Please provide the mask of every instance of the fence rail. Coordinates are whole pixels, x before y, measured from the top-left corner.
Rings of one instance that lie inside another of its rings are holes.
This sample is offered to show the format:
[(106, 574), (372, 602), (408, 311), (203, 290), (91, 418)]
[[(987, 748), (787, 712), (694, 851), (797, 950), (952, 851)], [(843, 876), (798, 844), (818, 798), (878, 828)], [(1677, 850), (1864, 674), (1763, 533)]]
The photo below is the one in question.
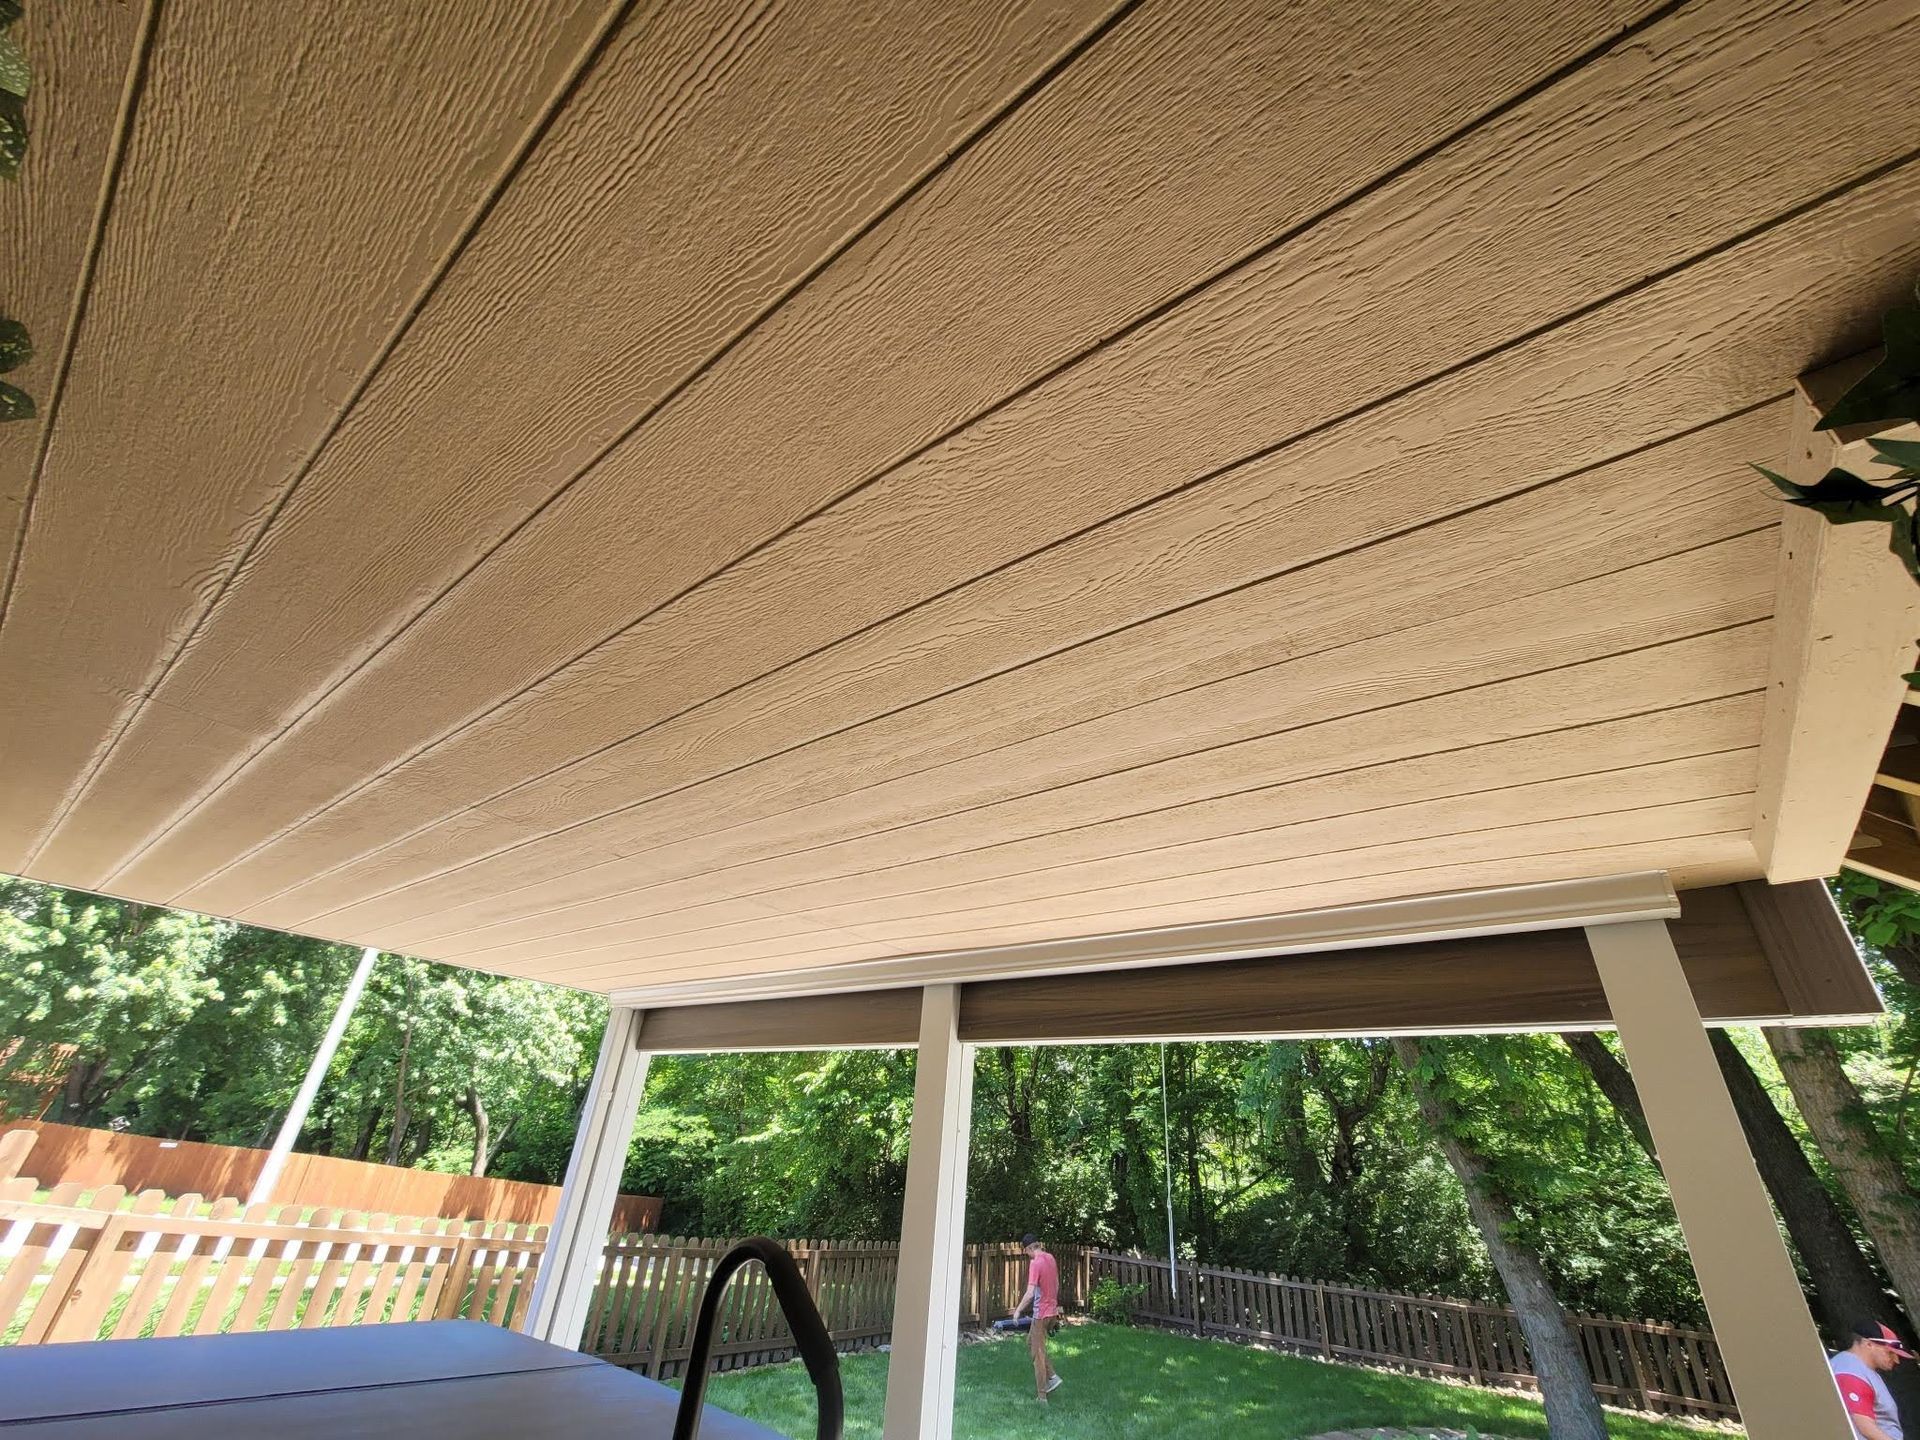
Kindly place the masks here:
[[(461, 1317), (510, 1326), (522, 1316), (547, 1245), (545, 1225), (410, 1218), (294, 1205), (243, 1207), (238, 1200), (144, 1191), (126, 1205), (125, 1187), (63, 1182), (39, 1200), (37, 1181), (15, 1177), (26, 1145), (0, 1135), (0, 1344), (210, 1333)], [(1176, 1296), (1165, 1260), (1059, 1245), (1062, 1304), (1078, 1308), (1104, 1277), (1139, 1287), (1136, 1320), (1489, 1385), (1535, 1386), (1527, 1349), (1512, 1310), (1218, 1267), (1181, 1266)], [(697, 1305), (715, 1265), (734, 1242), (625, 1232), (610, 1237), (582, 1340), (585, 1349), (660, 1379), (676, 1378), (688, 1360)], [(1732, 1418), (1738, 1413), (1711, 1333), (1674, 1326), (1582, 1314), (1575, 1323), (1596, 1392), (1614, 1404), (1669, 1413)], [(838, 1347), (858, 1351), (889, 1339), (899, 1254), (897, 1243), (788, 1241)], [(713, 1348), (717, 1369), (735, 1369), (791, 1356), (791, 1338), (764, 1273), (750, 1268), (727, 1291)], [(1025, 1282), (1025, 1256), (1017, 1244), (965, 1246), (961, 1324), (980, 1323), (1010, 1312)]]
[[(18, 1139), (0, 1136), (0, 1344), (287, 1329), (461, 1317), (512, 1326), (523, 1314), (546, 1249), (547, 1226), (407, 1217), (296, 1205), (244, 1206), (238, 1200), (145, 1191), (129, 1199), (124, 1186), (61, 1182), (39, 1199), (39, 1181), (14, 1175), (28, 1147)], [(610, 1236), (583, 1341), (595, 1353), (662, 1379), (679, 1375), (689, 1357), (696, 1309), (714, 1266), (734, 1242), (629, 1232)], [(870, 1348), (890, 1337), (898, 1244), (789, 1241), (838, 1345), (845, 1349)], [(763, 1363), (792, 1354), (792, 1340), (763, 1271), (743, 1271), (727, 1291), (714, 1351), (719, 1369)], [(966, 1246), (965, 1323), (1007, 1313), (1023, 1286), (1025, 1257), (1018, 1244)], [(1085, 1256), (1062, 1250), (1063, 1301), (1073, 1302), (1084, 1293)]]
[[(1488, 1385), (1538, 1388), (1525, 1342), (1513, 1310), (1457, 1300), (1363, 1289), (1268, 1273), (1200, 1266), (1180, 1266), (1178, 1297), (1173, 1294), (1166, 1260), (1094, 1250), (1087, 1259), (1090, 1286), (1106, 1277), (1142, 1290), (1132, 1309), (1136, 1320), (1222, 1337), (1261, 1342), (1325, 1358), (1381, 1364)], [(1713, 1336), (1708, 1331), (1583, 1313), (1573, 1318), (1593, 1386), (1603, 1400), (1628, 1408), (1718, 1418), (1738, 1417), (1738, 1410)]]

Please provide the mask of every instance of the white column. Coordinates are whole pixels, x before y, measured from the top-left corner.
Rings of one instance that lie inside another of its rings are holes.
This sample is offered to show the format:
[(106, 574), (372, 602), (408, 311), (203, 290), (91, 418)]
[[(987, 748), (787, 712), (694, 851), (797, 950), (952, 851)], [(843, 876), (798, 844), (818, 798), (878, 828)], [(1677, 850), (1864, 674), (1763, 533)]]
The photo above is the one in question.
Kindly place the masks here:
[(293, 1145), (304, 1125), (320, 1085), (330, 1067), (351, 1017), (358, 1004), (379, 952), (375, 947), (366, 947), (309, 1067), (308, 1072), (282, 1124), (267, 1158), (249, 1194), (248, 1206), (270, 1202), (291, 1153)]
[(644, 1011), (616, 1006), (611, 1011), (547, 1244), (522, 1328), (530, 1336), (569, 1348), (579, 1348), (602, 1265), (610, 1221), (643, 1092), (650, 1056), (638, 1046)]
[(1646, 1116), (1747, 1433), (1754, 1440), (1845, 1440), (1853, 1434), (1825, 1360), (1823, 1347), (1671, 939), (1663, 920), (1589, 926), (1586, 932)]
[(959, 986), (947, 984), (924, 988), (890, 1360), (882, 1440), (950, 1440), (958, 1341), (974, 1051), (957, 1039)]

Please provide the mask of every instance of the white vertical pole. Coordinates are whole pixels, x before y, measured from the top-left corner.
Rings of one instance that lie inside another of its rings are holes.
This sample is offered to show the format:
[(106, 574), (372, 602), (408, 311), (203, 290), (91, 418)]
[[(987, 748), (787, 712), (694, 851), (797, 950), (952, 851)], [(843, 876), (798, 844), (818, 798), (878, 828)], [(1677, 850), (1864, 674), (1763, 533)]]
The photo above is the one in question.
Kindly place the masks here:
[(609, 1223), (632, 1136), (651, 1058), (639, 1045), (644, 1011), (616, 1006), (611, 1010), (554, 1218), (522, 1328), (528, 1335), (571, 1349), (579, 1348), (604, 1259)]
[(957, 1033), (959, 986), (947, 984), (924, 988), (889, 1371), (883, 1423), (883, 1440), (951, 1440), (964, 1247), (964, 1222), (972, 1092), (973, 1048), (960, 1043)]
[(1841, 1440), (1852, 1435), (1815, 1326), (1664, 921), (1648, 920), (1587, 927), (1587, 936), (1688, 1246), (1705, 1304), (1751, 1440)]
[(291, 1153), (293, 1145), (305, 1123), (318, 1089), (330, 1067), (351, 1017), (360, 999), (379, 951), (374, 947), (366, 947), (308, 1069), (307, 1074), (282, 1124), (266, 1160), (249, 1194), (248, 1205), (269, 1203)]
[(1163, 1117), (1163, 1149), (1165, 1189), (1165, 1201), (1170, 1277), (1170, 1309), (1177, 1320), (1180, 1310), (1176, 1238), (1173, 1202), (1173, 1158), (1171, 1149), (1166, 1067), (1166, 1042), (1161, 1042), (1159, 1047), (1160, 1071), (1160, 1083)]

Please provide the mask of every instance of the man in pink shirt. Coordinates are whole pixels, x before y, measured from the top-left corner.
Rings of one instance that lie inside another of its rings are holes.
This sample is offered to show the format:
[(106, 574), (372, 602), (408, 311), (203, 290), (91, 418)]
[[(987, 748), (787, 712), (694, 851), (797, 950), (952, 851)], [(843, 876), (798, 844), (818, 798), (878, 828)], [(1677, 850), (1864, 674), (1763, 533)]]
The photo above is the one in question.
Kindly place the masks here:
[(1057, 1261), (1030, 1232), (1022, 1238), (1022, 1245), (1030, 1257), (1027, 1289), (1011, 1317), (1016, 1321), (1031, 1307), (1033, 1319), (1029, 1332), (1029, 1347), (1034, 1366), (1038, 1401), (1047, 1404), (1049, 1394), (1063, 1382), (1053, 1370), (1047, 1353), (1047, 1335), (1054, 1318), (1059, 1314)]

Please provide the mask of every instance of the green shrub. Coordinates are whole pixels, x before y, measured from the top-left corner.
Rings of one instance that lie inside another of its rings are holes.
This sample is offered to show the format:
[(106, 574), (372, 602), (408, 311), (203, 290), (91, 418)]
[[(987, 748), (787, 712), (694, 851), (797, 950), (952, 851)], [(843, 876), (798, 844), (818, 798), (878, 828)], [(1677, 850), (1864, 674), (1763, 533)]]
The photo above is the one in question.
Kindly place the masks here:
[(1088, 1298), (1088, 1309), (1093, 1319), (1105, 1323), (1124, 1325), (1129, 1324), (1134, 1306), (1145, 1293), (1145, 1286), (1137, 1284), (1122, 1284), (1110, 1275), (1099, 1280)]

